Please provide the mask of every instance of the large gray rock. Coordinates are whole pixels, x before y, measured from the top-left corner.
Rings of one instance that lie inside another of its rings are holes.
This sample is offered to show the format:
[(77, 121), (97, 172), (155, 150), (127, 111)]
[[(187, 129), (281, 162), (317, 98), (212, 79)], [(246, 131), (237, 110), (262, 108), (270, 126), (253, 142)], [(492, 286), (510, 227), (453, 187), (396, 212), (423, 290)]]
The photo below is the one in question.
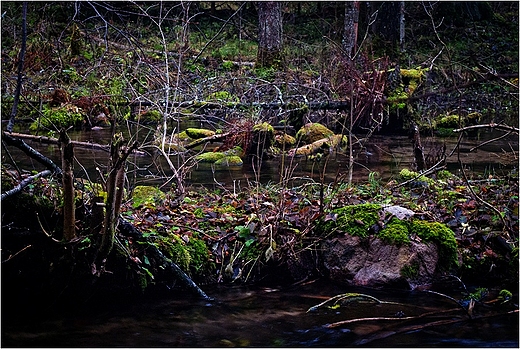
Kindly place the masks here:
[(330, 271), (330, 277), (334, 280), (359, 286), (380, 287), (386, 286), (412, 289), (426, 287), (433, 282), (438, 262), (438, 247), (433, 243), (424, 243), (412, 241), (408, 244), (397, 246), (388, 244), (376, 237), (361, 238), (345, 234), (344, 236), (331, 239), (322, 243), (322, 248), (325, 267)]

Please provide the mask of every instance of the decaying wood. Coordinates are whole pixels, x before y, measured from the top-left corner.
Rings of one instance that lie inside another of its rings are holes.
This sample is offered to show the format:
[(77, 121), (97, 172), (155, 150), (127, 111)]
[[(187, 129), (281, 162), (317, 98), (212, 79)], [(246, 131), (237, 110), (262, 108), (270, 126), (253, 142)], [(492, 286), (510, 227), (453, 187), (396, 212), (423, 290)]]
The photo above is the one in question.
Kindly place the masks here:
[(287, 155), (291, 156), (297, 155), (306, 156), (312, 155), (317, 153), (321, 150), (326, 150), (327, 153), (331, 147), (333, 148), (341, 144), (342, 138), (345, 136), (341, 135), (333, 135), (333, 136), (321, 139), (314, 142), (310, 144), (299, 147), (295, 149), (291, 149)]
[(489, 128), (503, 130), (510, 131), (518, 134), (520, 130), (519, 128), (517, 128), (503, 124), (499, 124), (491, 123), (489, 124), (485, 124), (469, 126), (458, 129), (455, 129), (452, 131), (457, 133), (469, 130), (476, 129), (485, 128)]

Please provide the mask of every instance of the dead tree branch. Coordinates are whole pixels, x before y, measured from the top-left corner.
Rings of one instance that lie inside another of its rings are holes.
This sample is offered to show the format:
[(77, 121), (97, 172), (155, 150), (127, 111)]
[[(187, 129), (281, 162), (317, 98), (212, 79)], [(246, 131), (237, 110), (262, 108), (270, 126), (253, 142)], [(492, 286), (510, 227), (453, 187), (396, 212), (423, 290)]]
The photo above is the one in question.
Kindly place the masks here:
[(2, 136), (2, 140), (7, 144), (16, 147), (21, 150), (31, 158), (37, 161), (42, 164), (53, 173), (60, 177), (62, 176), (62, 171), (54, 162), (37, 151), (25, 143), (23, 140), (13, 137), (11, 133), (3, 132)]
[(1, 194), (1, 198), (0, 201), (3, 201), (4, 199), (9, 197), (20, 192), (27, 186), (39, 178), (42, 177), (50, 176), (53, 172), (49, 170), (45, 170), (41, 172), (40, 172), (35, 175), (27, 177), (16, 186), (6, 192)]

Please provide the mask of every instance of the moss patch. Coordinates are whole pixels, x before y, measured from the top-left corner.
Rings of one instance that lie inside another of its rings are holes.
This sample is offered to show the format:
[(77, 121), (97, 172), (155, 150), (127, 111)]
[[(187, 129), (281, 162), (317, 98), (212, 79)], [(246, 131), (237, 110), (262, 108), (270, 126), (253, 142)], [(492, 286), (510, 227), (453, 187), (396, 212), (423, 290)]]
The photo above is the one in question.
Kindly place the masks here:
[(240, 166), (244, 165), (242, 160), (239, 156), (235, 155), (227, 155), (215, 161), (215, 165), (224, 166)]
[(318, 123), (308, 123), (298, 130), (296, 137), (297, 140), (305, 144), (309, 144), (322, 139), (333, 136), (334, 134), (332, 131), (323, 125)]
[(133, 208), (144, 207), (156, 207), (160, 205), (164, 201), (166, 197), (165, 193), (154, 187), (150, 186), (135, 186), (132, 196), (133, 201), (132, 206)]
[(209, 137), (215, 135), (215, 132), (211, 130), (206, 129), (192, 128), (187, 128), (185, 131), (187, 136), (188, 136), (193, 139), (197, 139)]
[(351, 205), (340, 208), (333, 211), (333, 215), (335, 216), (335, 220), (329, 220), (318, 224), (318, 230), (325, 233), (331, 232), (333, 230), (339, 230), (354, 236), (367, 237), (371, 226), (377, 223), (379, 218), (379, 212), (381, 209), (381, 205), (377, 204), (360, 204), (358, 205)]
[(410, 233), (415, 234), (426, 242), (433, 242), (439, 246), (439, 259), (441, 266), (448, 270), (451, 267), (458, 264), (457, 242), (453, 231), (444, 224), (437, 222), (429, 222), (417, 220), (413, 220), (410, 225)]

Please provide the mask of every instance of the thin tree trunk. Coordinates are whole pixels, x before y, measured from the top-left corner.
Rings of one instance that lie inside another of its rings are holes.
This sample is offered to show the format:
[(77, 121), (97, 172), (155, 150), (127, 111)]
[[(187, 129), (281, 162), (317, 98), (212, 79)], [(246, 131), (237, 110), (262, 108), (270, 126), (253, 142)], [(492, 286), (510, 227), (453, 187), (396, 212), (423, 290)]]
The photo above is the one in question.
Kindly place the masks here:
[(13, 105), (9, 121), (7, 127), (7, 132), (12, 132), (14, 126), (21, 90), (22, 84), (24, 60), (26, 48), (27, 34), (26, 22), (27, 14), (27, 2), (23, 2), (22, 13), (22, 40), (20, 52), (18, 65), (18, 69), (17, 84), (15, 92)]
[(137, 147), (137, 141), (129, 148), (123, 148), (123, 138), (121, 134), (115, 135), (111, 145), (111, 155), (108, 179), (107, 180), (107, 196), (104, 222), (101, 231), (101, 241), (94, 264), (98, 264), (104, 261), (111, 251), (114, 243), (119, 216), (120, 207), (124, 190), (123, 186), (124, 178), (124, 165), (128, 156), (133, 149)]
[(59, 138), (60, 142), (62, 166), (63, 174), (62, 178), (63, 194), (63, 238), (66, 242), (72, 240), (75, 236), (75, 198), (74, 181), (73, 168), (74, 154), (73, 145), (71, 142), (69, 137), (64, 129), (61, 129)]

